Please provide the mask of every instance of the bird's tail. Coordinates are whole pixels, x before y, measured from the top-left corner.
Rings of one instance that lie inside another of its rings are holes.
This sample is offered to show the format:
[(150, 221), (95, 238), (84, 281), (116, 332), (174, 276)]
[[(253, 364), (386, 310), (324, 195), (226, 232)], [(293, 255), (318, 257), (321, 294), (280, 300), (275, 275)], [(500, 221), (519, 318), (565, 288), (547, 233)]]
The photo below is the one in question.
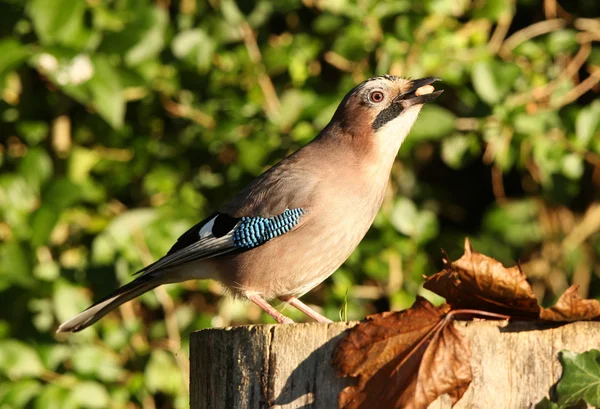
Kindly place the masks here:
[(123, 286), (105, 298), (59, 326), (56, 333), (65, 332), (77, 332), (88, 327), (122, 304), (146, 292), (151, 290), (164, 283), (163, 275), (146, 274)]

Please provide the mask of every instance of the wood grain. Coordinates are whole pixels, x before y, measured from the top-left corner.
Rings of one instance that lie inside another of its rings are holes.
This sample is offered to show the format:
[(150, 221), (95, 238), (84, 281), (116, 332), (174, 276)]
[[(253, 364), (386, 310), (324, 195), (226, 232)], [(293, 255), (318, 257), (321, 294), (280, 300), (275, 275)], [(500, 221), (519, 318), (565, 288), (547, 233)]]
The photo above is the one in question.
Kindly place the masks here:
[[(190, 346), (191, 361), (190, 402), (191, 409), (333, 409), (337, 408), (337, 395), (343, 387), (350, 384), (353, 380), (337, 378), (329, 363), (333, 349), (345, 331), (357, 323), (342, 323), (324, 324), (313, 323), (309, 324), (248, 326), (223, 329), (207, 329), (192, 334)], [(474, 381), (455, 408), (508, 409), (533, 408), (544, 396), (548, 396), (550, 387), (558, 380), (562, 371), (557, 355), (564, 349), (579, 352), (600, 348), (600, 322), (580, 322), (562, 325), (537, 324), (530, 322), (513, 323), (485, 321), (455, 323), (468, 334), (471, 344)], [(428, 407), (432, 409), (450, 409), (449, 400), (442, 397)]]

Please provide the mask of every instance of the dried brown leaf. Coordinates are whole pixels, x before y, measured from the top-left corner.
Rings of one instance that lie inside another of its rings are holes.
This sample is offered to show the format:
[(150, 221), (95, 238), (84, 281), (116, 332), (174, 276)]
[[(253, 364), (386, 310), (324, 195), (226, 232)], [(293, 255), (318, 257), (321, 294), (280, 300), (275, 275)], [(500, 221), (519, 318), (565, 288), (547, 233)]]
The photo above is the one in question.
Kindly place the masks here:
[(356, 377), (361, 375), (369, 377), (391, 360), (395, 358), (403, 352), (408, 350), (417, 343), (439, 322), (445, 311), (435, 307), (423, 298), (419, 297), (410, 309), (397, 312), (387, 312), (367, 317), (366, 321), (354, 327), (344, 339), (337, 346), (332, 363), (338, 368), (338, 372), (344, 376)]
[(345, 376), (359, 377), (358, 384), (344, 389), (338, 397), (339, 407), (345, 409), (360, 409), (377, 407), (386, 408), (407, 408), (412, 409), (425, 408), (441, 394), (449, 393), (454, 401), (460, 398), (471, 381), (470, 356), (468, 340), (443, 318), (448, 310), (447, 306), (436, 308), (424, 299), (419, 297), (413, 306), (408, 310), (371, 316), (368, 320), (353, 328), (345, 339), (341, 341), (334, 354), (333, 365), (337, 367), (340, 375)]
[(550, 308), (543, 308), (540, 312), (540, 319), (551, 321), (567, 322), (583, 320), (595, 320), (600, 318), (600, 301), (593, 299), (582, 299), (579, 293), (579, 285), (571, 285), (561, 296), (555, 305)]
[(410, 405), (402, 406), (406, 409), (426, 407), (439, 396), (445, 393), (449, 395), (453, 404), (459, 400), (467, 389), (472, 379), (472, 374), (470, 362), (471, 355), (469, 342), (468, 338), (459, 331), (455, 325), (451, 324), (444, 327), (440, 333), (435, 334), (424, 355), (420, 365), (414, 402), (423, 402), (422, 406)]
[(490, 257), (474, 251), (468, 239), (465, 239), (465, 252), (461, 258), (453, 262), (445, 259), (446, 266), (444, 270), (428, 278), (424, 287), (445, 298), (448, 304), (454, 309), (475, 309), (522, 317), (537, 318), (540, 310), (535, 296), (525, 276), (518, 265), (507, 269), (498, 261)]

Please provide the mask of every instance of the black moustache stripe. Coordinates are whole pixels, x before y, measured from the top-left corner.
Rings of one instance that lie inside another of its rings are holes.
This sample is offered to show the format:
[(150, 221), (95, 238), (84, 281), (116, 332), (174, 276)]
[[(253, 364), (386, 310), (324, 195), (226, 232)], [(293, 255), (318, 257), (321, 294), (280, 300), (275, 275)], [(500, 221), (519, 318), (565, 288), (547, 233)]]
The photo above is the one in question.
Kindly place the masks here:
[(403, 108), (399, 103), (392, 103), (391, 105), (380, 112), (377, 116), (373, 122), (372, 127), (376, 131), (390, 121), (394, 119), (402, 112)]

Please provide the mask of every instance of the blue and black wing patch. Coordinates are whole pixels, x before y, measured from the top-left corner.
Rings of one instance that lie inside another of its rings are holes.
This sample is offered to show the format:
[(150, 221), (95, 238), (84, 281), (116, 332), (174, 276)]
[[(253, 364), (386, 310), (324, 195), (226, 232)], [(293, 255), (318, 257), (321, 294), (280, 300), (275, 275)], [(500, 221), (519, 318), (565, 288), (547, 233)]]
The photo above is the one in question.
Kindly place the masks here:
[(233, 230), (233, 243), (236, 248), (243, 249), (250, 249), (259, 246), (276, 237), (285, 234), (298, 224), (302, 216), (305, 212), (300, 208), (294, 209), (287, 209), (281, 214), (270, 218), (256, 217), (242, 217), (240, 221)]
[(225, 214), (217, 213), (195, 225), (183, 234), (169, 251), (166, 256), (137, 272), (147, 274), (168, 268), (172, 268), (192, 261), (238, 253), (255, 248), (267, 242), (292, 230), (300, 221), (305, 212), (301, 207), (294, 209), (287, 209), (279, 215), (267, 218), (258, 216), (250, 217), (235, 218)]

